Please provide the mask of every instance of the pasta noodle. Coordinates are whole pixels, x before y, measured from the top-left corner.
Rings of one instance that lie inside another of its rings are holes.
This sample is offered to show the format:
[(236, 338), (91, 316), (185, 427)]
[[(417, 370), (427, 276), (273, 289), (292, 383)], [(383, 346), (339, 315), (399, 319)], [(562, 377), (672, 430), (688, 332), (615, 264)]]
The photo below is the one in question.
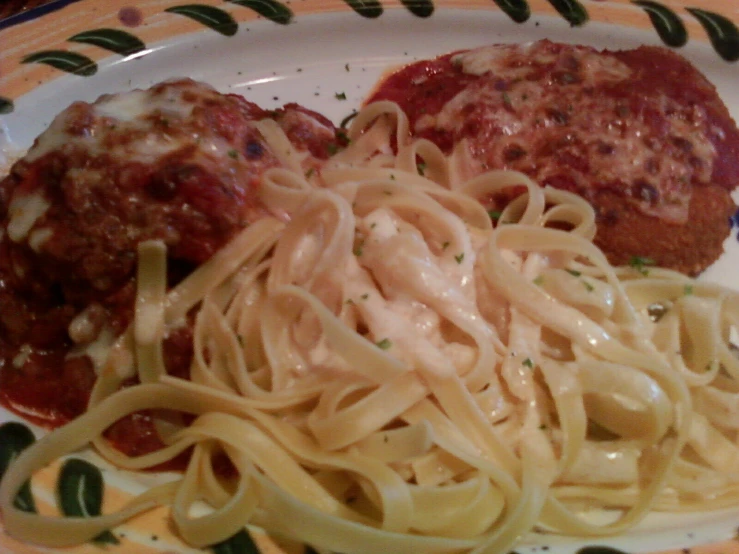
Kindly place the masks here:
[[(6, 530), (19, 540), (59, 547), (81, 543), (159, 504), (170, 505), (175, 529), (186, 542), (199, 548), (225, 540), (248, 524), (327, 552), (368, 553), (504, 552), (533, 530), (594, 537), (624, 532), (654, 510), (683, 511), (738, 505), (739, 360), (732, 351), (731, 336), (739, 321), (739, 293), (659, 268), (611, 267), (592, 241), (596, 226), (593, 208), (574, 194), (541, 187), (516, 172), (493, 171), (466, 182), (459, 179), (457, 152), (447, 157), (428, 141), (410, 141), (406, 117), (393, 103), (379, 102), (366, 107), (351, 124), (350, 145), (312, 175), (302, 175), (298, 154), (273, 121), (260, 123), (260, 131), (291, 169), (269, 169), (261, 186), (262, 201), (276, 215), (255, 222), (176, 287), (166, 291), (166, 250), (156, 240), (140, 244), (136, 313), (132, 327), (115, 342), (99, 375), (87, 413), (24, 450), (1, 482), (0, 501)], [(12, 502), (24, 482), (49, 463), (89, 444), (120, 468), (141, 469), (158, 465), (193, 447), (188, 467), (178, 481), (153, 488), (112, 514), (78, 520), (22, 512)], [(103, 432), (126, 414), (151, 409), (166, 447), (151, 454), (128, 458), (108, 444)], [(189, 381), (168, 375), (163, 362), (162, 338), (194, 312), (194, 355)], [(509, 193), (521, 190), (494, 222), (479, 200)], [(225, 454), (236, 470), (231, 478), (217, 473), (214, 460)], [(581, 514), (583, 509), (608, 510), (612, 517), (599, 525)], [(191, 507), (203, 501), (212, 511), (194, 518)], [(133, 376), (140, 384), (121, 388)]]

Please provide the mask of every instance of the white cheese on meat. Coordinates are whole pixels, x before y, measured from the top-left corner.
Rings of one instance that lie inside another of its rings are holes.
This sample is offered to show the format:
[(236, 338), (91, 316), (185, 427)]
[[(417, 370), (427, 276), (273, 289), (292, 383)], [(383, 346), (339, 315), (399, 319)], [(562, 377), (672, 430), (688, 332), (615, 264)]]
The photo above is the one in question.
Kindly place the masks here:
[(15, 195), (11, 200), (8, 211), (9, 217), (7, 228), (8, 235), (11, 240), (18, 243), (27, 237), (29, 232), (39, 218), (49, 209), (50, 205), (49, 201), (39, 192), (34, 192), (27, 195)]

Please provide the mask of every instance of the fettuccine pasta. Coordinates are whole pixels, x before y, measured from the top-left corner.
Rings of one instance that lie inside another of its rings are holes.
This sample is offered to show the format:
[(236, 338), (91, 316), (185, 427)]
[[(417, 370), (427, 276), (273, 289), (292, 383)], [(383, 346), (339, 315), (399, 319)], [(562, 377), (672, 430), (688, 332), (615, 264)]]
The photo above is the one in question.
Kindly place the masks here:
[[(504, 553), (534, 529), (570, 535), (603, 536), (627, 531), (652, 511), (702, 510), (739, 504), (737, 429), (739, 425), (739, 360), (732, 351), (731, 334), (739, 321), (739, 293), (654, 267), (612, 267), (592, 242), (596, 217), (586, 201), (570, 193), (542, 187), (517, 172), (492, 171), (466, 182), (459, 177), (461, 149), (447, 158), (427, 140), (409, 140), (407, 118), (393, 103), (379, 102), (364, 109), (352, 122), (349, 145), (317, 171), (304, 175), (296, 152), (273, 121), (261, 122), (260, 130), (287, 167), (266, 172), (260, 198), (273, 214), (251, 225), (175, 288), (166, 290), (166, 249), (155, 240), (139, 246), (138, 295), (133, 326), (114, 343), (100, 372), (87, 413), (29, 447), (8, 470), (0, 488), (1, 507), (6, 531), (20, 540), (59, 548), (81, 543), (160, 504), (169, 505), (174, 528), (187, 543), (199, 548), (223, 541), (249, 524), (324, 552), (409, 554), (453, 552)], [(28, 514), (12, 504), (22, 484), (49, 463), (90, 444), (115, 466), (135, 470), (163, 464), (192, 447), (188, 465), (179, 480), (152, 489), (112, 514), (80, 519)], [(166, 447), (139, 457), (127, 457), (108, 444), (104, 431), (124, 415), (151, 409)], [(194, 316), (194, 356), (189, 380), (168, 375), (163, 362), (162, 339)], [(480, 200), (506, 196), (514, 198), (492, 219)], [(594, 523), (582, 512), (598, 509), (613, 515), (606, 523)], [(236, 471), (226, 476), (213, 468), (224, 454)], [(207, 515), (195, 517), (191, 509), (199, 502), (211, 508)]]

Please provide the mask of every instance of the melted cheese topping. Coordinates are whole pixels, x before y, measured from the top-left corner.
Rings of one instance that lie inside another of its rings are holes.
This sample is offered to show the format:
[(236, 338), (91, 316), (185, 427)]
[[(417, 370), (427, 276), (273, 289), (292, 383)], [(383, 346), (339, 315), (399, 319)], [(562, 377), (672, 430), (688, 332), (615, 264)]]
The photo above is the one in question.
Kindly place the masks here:
[[(32, 163), (48, 154), (59, 152), (76, 160), (81, 156), (93, 161), (99, 157), (100, 161), (67, 170), (68, 178), (77, 183), (101, 183), (106, 179), (105, 172), (98, 167), (106, 163), (126, 165), (136, 162), (146, 165), (155, 165), (167, 155), (191, 147), (195, 149), (193, 156), (200, 164), (215, 168), (230, 168), (238, 154), (237, 146), (229, 142), (227, 135), (213, 128), (206, 116), (194, 115), (195, 108), (207, 110), (213, 107), (217, 114), (231, 109), (226, 98), (209, 86), (189, 80), (181, 80), (146, 89), (101, 96), (94, 104), (76, 103), (59, 114), (45, 132), (40, 135), (25, 157), (26, 162)], [(8, 236), (15, 242), (27, 241), (34, 251), (40, 251), (46, 241), (53, 237), (55, 231), (46, 227), (43, 217), (51, 205), (41, 188), (30, 191), (13, 191), (9, 207)], [(35, 225), (41, 228), (34, 232)]]
[[(106, 152), (116, 157), (124, 157), (131, 161), (140, 161), (146, 163), (176, 150), (198, 138), (167, 132), (168, 122), (183, 121), (190, 117), (195, 106), (206, 94), (204, 90), (217, 94), (214, 89), (204, 89), (202, 84), (195, 85), (184, 82), (175, 86), (131, 91), (103, 96), (92, 105), (93, 122), (85, 124), (84, 130), (75, 132), (77, 112), (69, 108), (57, 116), (47, 130), (41, 134), (26, 156), (27, 161), (33, 161), (68, 144), (79, 144), (94, 156)], [(137, 139), (116, 143), (111, 150), (104, 140), (113, 133), (122, 137), (129, 135)]]
[[(537, 47), (537, 43), (529, 43), (522, 45), (514, 45), (508, 46), (492, 45), (463, 52), (453, 57), (453, 63), (459, 64), (464, 73), (481, 76), (487, 73), (505, 73), (507, 78), (516, 79), (525, 79), (536, 71), (537, 67), (555, 62), (558, 58), (558, 54)], [(621, 81), (629, 78), (631, 71), (629, 67), (615, 58), (599, 54), (589, 50), (571, 50), (572, 54), (582, 67), (585, 79), (584, 84), (589, 85), (605, 81)]]
[(707, 131), (707, 115), (701, 106), (684, 106), (663, 92), (647, 91), (638, 103), (632, 102), (634, 95), (608, 92), (612, 90), (623, 91), (633, 77), (633, 69), (612, 55), (584, 48), (571, 48), (561, 52), (551, 50), (536, 43), (523, 45), (497, 45), (465, 51), (452, 57), (452, 63), (465, 74), (477, 76), (438, 111), (420, 116), (415, 125), (416, 132), (444, 132), (456, 137), (458, 170), (463, 177), (469, 178), (491, 167), (517, 169), (535, 176), (540, 183), (566, 178), (585, 198), (596, 187), (618, 187), (643, 212), (674, 223), (686, 223), (693, 181), (710, 183), (716, 151)]
[(95, 103), (95, 111), (99, 116), (112, 118), (124, 122), (130, 122), (141, 119), (156, 112), (173, 117), (186, 118), (190, 116), (193, 109), (193, 103), (184, 100), (182, 88), (166, 88), (162, 93), (152, 94), (151, 90), (135, 90), (127, 93), (107, 95)]
[(7, 228), (9, 238), (15, 242), (19, 242), (23, 240), (27, 237), (29, 232), (39, 218), (49, 209), (50, 205), (49, 201), (39, 192), (34, 192), (30, 194), (13, 196), (8, 209), (9, 217)]

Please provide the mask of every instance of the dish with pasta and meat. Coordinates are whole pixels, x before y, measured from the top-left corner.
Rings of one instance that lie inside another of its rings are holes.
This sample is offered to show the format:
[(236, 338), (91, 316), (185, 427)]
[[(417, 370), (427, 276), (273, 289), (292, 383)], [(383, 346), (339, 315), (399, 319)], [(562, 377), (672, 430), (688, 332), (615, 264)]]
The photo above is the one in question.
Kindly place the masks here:
[[(188, 78), (75, 103), (59, 114), (0, 184), (4, 233), (0, 245), (0, 394), (6, 407), (55, 429), (28, 449), (9, 467), (0, 486), (0, 507), (6, 532), (23, 541), (57, 547), (81, 544), (158, 505), (167, 504), (173, 527), (187, 544), (201, 548), (224, 541), (249, 524), (324, 552), (505, 552), (533, 529), (566, 535), (600, 537), (628, 531), (649, 513), (700, 510), (739, 505), (739, 485), (735, 473), (739, 363), (730, 339), (739, 319), (739, 292), (692, 277), (718, 257), (735, 207), (729, 195), (737, 183), (739, 131), (712, 86), (685, 60), (658, 47), (613, 53), (544, 41), (528, 45), (491, 45), (413, 64), (384, 78), (346, 129), (295, 103), (272, 112)], [(181, 477), (153, 488), (108, 514), (80, 519), (28, 513), (13, 502), (26, 480), (51, 462), (88, 445), (120, 469), (171, 468)], [(612, 510), (612, 520), (598, 525), (582, 515), (583, 508)], [(648, 78), (644, 67), (664, 66), (660, 80)], [(210, 507), (203, 517), (190, 514), (198, 501)], [(676, 92), (675, 81), (692, 83)]]

